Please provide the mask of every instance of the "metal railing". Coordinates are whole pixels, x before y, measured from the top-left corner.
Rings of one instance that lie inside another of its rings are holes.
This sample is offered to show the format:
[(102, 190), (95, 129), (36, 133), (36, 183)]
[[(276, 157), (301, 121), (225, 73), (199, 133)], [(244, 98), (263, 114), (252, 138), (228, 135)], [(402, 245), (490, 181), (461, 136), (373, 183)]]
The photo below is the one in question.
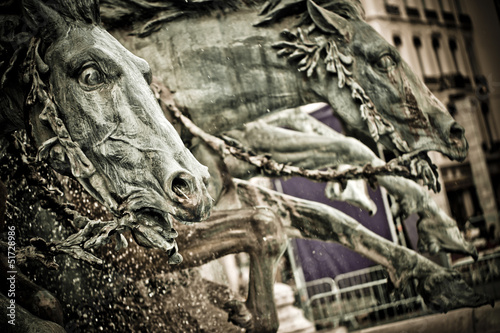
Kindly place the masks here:
[(315, 325), (318, 330), (337, 327), (341, 325), (346, 326), (350, 329), (355, 329), (384, 323), (426, 313), (426, 307), (421, 297), (417, 294), (413, 285), (409, 284), (401, 293), (391, 293), (385, 273), (381, 265), (370, 268), (340, 275), (334, 279), (326, 278), (309, 282), (306, 285), (308, 290), (309, 298), (306, 304), (312, 314)]
[[(365, 269), (339, 275), (335, 279), (327, 278), (306, 282), (307, 293), (309, 297), (306, 303), (307, 311), (311, 314), (317, 330), (333, 328), (340, 326), (345, 326), (349, 329), (355, 329), (387, 323), (427, 314), (429, 313), (422, 297), (418, 295), (413, 282), (408, 283), (405, 288), (394, 292), (384, 270), (380, 265)], [(452, 265), (454, 269), (461, 273), (465, 281), (477, 292), (489, 295), (496, 300), (500, 300), (500, 252), (481, 255), (477, 262), (470, 258), (460, 260)]]
[(488, 295), (495, 300), (500, 300), (500, 252), (499, 252), (482, 255), (476, 262), (471, 258), (464, 259), (457, 262), (452, 265), (453, 268), (461, 273), (465, 281), (477, 292)]

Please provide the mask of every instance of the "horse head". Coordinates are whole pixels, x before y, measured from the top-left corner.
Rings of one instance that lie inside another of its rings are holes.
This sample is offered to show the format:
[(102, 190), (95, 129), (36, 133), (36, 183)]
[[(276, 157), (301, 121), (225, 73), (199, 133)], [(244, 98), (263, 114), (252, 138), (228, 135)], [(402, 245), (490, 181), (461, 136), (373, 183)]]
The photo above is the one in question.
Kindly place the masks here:
[[(344, 106), (345, 99), (337, 96), (329, 96), (329, 101), (353, 129), (364, 131), (368, 128), (372, 138), (381, 142), (385, 147), (404, 153), (434, 150), (442, 153), (452, 159), (457, 160), (465, 159), (468, 147), (463, 128), (453, 119), (445, 107), (430, 91), (401, 57), (398, 51), (363, 20), (360, 8), (355, 1), (335, 1), (329, 4), (330, 10), (321, 7), (308, 0), (308, 10), (314, 23), (322, 32), (334, 35), (338, 42), (337, 48), (338, 60), (342, 63), (345, 55), (345, 62), (338, 69), (343, 70), (351, 89), (351, 93), (361, 105), (361, 118), (353, 117), (342, 113), (348, 112)], [(340, 68), (349, 64), (349, 68)]]
[(152, 78), (148, 63), (129, 52), (99, 25), (98, 1), (93, 0), (73, 2), (60, 1), (44, 2), (37, 0), (23, 1), (25, 16), (31, 29), (37, 32), (31, 42), (27, 55), (28, 70), (26, 76), (31, 86), (31, 92), (27, 100), (32, 106), (29, 116), (33, 135), (40, 147), (39, 156), (45, 159), (59, 172), (73, 176), (98, 200), (109, 208), (117, 218), (128, 216), (136, 239), (141, 245), (161, 248), (170, 252), (177, 247), (175, 241), (176, 233), (172, 226), (172, 216), (181, 222), (194, 222), (206, 219), (212, 206), (212, 200), (208, 194), (206, 186), (209, 176), (207, 168), (198, 162), (184, 145), (174, 128), (166, 119), (149, 85)]
[[(422, 152), (433, 150), (438, 151), (454, 160), (462, 160), (466, 157), (468, 145), (464, 135), (464, 130), (451, 116), (445, 107), (429, 90), (399, 55), (398, 51), (363, 20), (364, 13), (358, 0), (321, 1), (321, 5), (307, 0), (307, 16), (302, 23), (309, 21), (311, 25), (297, 34), (285, 33), (291, 42), (277, 43), (276, 47), (282, 49), (280, 54), (299, 60), (300, 70), (306, 71), (309, 76), (316, 73), (325, 80), (317, 80), (321, 85), (315, 91), (326, 99), (348, 128), (363, 138), (363, 133), (369, 133), (369, 137), (399, 154), (417, 155)], [(289, 6), (305, 6), (306, 1), (300, 0), (284, 1)], [(279, 9), (284, 11), (288, 8), (284, 5)], [(353, 108), (360, 110), (352, 113)], [(323, 60), (324, 66), (318, 66)], [(332, 75), (338, 79), (332, 81)]]

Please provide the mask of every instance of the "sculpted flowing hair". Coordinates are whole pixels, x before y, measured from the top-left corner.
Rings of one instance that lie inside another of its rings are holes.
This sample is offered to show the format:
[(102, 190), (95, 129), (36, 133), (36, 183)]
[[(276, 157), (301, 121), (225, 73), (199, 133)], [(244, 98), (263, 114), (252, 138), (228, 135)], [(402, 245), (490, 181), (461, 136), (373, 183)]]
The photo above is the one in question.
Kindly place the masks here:
[(44, 34), (50, 38), (50, 32), (53, 28), (54, 20), (49, 18), (55, 12), (59, 14), (58, 16), (67, 23), (79, 21), (91, 24), (100, 24), (99, 0), (25, 0), (21, 1), (17, 0), (0, 0), (0, 78), (0, 89), (4, 86), (9, 74), (17, 63), (18, 55), (26, 48), (31, 37), (41, 34)]
[[(141, 37), (145, 37), (153, 33), (164, 24), (182, 18), (210, 15), (216, 11), (224, 13), (245, 8), (254, 8), (261, 14), (261, 20), (254, 25), (263, 25), (272, 23), (289, 16), (301, 16), (301, 20), (309, 20), (307, 5), (308, 0), (205, 0), (201, 1), (191, 0), (136, 0), (132, 1), (124, 0), (101, 0), (101, 14), (105, 25), (109, 28), (123, 28), (137, 22), (143, 25), (134, 33)], [(348, 19), (364, 19), (364, 12), (360, 0), (316, 0), (315, 3)]]
[(24, 62), (26, 58), (30, 42), (34, 36), (41, 39), (40, 54), (43, 54), (44, 49), (53, 42), (57, 28), (75, 22), (83, 22), (89, 24), (100, 24), (99, 0), (0, 0), (0, 119), (3, 133), (9, 132), (22, 124), (22, 116), (19, 111), (23, 108), (22, 83), (27, 79), (23, 77), (24, 71)]

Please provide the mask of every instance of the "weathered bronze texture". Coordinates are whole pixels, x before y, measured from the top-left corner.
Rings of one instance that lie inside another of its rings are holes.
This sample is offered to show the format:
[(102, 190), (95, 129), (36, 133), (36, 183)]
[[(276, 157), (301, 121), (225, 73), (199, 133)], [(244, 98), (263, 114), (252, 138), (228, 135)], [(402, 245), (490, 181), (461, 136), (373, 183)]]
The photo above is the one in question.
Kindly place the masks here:
[[(411, 70), (394, 48), (363, 21), (363, 12), (358, 1), (231, 1), (222, 3), (215, 1), (169, 1), (159, 2), (137, 1), (129, 5), (119, 0), (102, 2), (103, 17), (111, 32), (131, 51), (147, 59), (159, 81), (155, 86), (164, 94), (161, 98), (166, 112), (181, 120), (193, 136), (200, 138), (207, 147), (197, 141), (192, 150), (196, 157), (210, 168), (212, 176), (210, 190), (217, 203), (216, 212), (225, 212), (226, 225), (214, 216), (206, 222), (220, 232), (224, 230), (224, 243), (197, 233), (204, 241), (205, 247), (194, 246), (196, 262), (211, 260), (212, 255), (246, 251), (252, 255), (251, 269), (272, 276), (272, 265), (255, 258), (262, 245), (249, 249), (238, 235), (249, 234), (241, 219), (245, 211), (234, 210), (240, 206), (265, 207), (273, 213), (281, 228), (269, 228), (269, 245), (283, 238), (283, 232), (289, 236), (338, 241), (387, 267), (394, 284), (399, 285), (412, 278), (417, 279), (429, 305), (441, 310), (469, 302), (479, 305), (487, 301), (468, 290), (459, 301), (456, 291), (465, 286), (456, 273), (440, 267), (408, 250), (382, 240), (346, 216), (326, 206), (270, 192), (240, 180), (231, 182), (228, 176), (247, 178), (262, 172), (258, 162), (249, 165), (248, 160), (268, 156), (280, 165), (315, 169), (344, 165), (364, 165), (368, 163), (376, 167), (385, 164), (369, 148), (357, 140), (337, 133), (302, 112), (282, 110), (314, 102), (327, 102), (344, 124), (347, 132), (368, 144), (379, 142), (406, 160), (411, 174), (436, 191), (440, 190), (436, 170), (424, 153), (433, 149), (457, 160), (464, 160), (468, 146), (462, 127), (455, 122), (446, 109)], [(474, 246), (464, 241), (454, 221), (442, 211), (418, 183), (401, 177), (377, 175), (375, 180), (396, 198), (395, 213), (404, 217), (416, 212), (419, 216), (419, 244), (422, 250), (434, 253), (441, 251), (463, 252), (477, 257)], [(272, 331), (276, 313), (266, 305), (267, 299), (256, 296), (271, 293), (271, 288), (254, 273), (251, 278), (247, 303), (259, 331)], [(436, 297), (423, 291), (427, 288), (443, 291), (448, 288), (449, 296)], [(231, 146), (254, 152), (243, 157), (240, 150), (234, 155)], [(231, 210), (236, 217), (233, 223), (229, 216)], [(192, 239), (184, 245), (191, 249)]]
[[(166, 255), (154, 265), (177, 263), (179, 268), (194, 267), (230, 253), (247, 252), (250, 256), (250, 284), (246, 303), (231, 302), (226, 306), (232, 322), (256, 332), (276, 332), (278, 323), (273, 298), (273, 284), (276, 265), (291, 236), (338, 242), (384, 266), (396, 288), (415, 278), (427, 305), (439, 311), (490, 303), (489, 298), (474, 293), (456, 272), (437, 265), (413, 251), (384, 240), (344, 214), (328, 206), (278, 193), (249, 183), (246, 179), (260, 173), (264, 156), (272, 161), (264, 164), (275, 177), (287, 166), (312, 169), (352, 166), (351, 178), (367, 177), (370, 182), (385, 187), (397, 202), (395, 213), (404, 217), (416, 212), (419, 216), (420, 247), (427, 252), (452, 251), (477, 256), (475, 248), (464, 241), (455, 223), (414, 179), (438, 191), (437, 172), (425, 153), (434, 149), (455, 160), (464, 160), (468, 150), (463, 130), (403, 61), (396, 50), (363, 21), (363, 11), (358, 1), (275, 0), (271, 1), (101, 1), (106, 26), (126, 49), (101, 27), (97, 1), (74, 2), (26, 0), (20, 5), (9, 2), (1, 23), (7, 40), (2, 42), (0, 117), (3, 135), (24, 127), (39, 149), (38, 160), (45, 160), (58, 172), (76, 178), (89, 193), (115, 216), (113, 222), (93, 221), (72, 210), (65, 210), (76, 222), (79, 231), (63, 241), (35, 239), (24, 254), (35, 258), (43, 250), (48, 257), (62, 252), (98, 265), (103, 263), (87, 250), (108, 243), (114, 235), (119, 248), (128, 244), (121, 234), (131, 230), (138, 244), (163, 250)], [(353, 137), (341, 135), (304, 113), (287, 109), (320, 100), (329, 104)], [(401, 156), (394, 164), (385, 164), (368, 146), (380, 143)], [(174, 231), (172, 217), (179, 222), (207, 221)], [(370, 175), (367, 164), (382, 172)], [(347, 181), (333, 172), (333, 181)], [(177, 125), (178, 135), (167, 119)], [(185, 260), (177, 253), (179, 243)], [(390, 170), (406, 170), (396, 175)], [(214, 201), (215, 211), (208, 217)], [(152, 83), (152, 73), (159, 79)]]

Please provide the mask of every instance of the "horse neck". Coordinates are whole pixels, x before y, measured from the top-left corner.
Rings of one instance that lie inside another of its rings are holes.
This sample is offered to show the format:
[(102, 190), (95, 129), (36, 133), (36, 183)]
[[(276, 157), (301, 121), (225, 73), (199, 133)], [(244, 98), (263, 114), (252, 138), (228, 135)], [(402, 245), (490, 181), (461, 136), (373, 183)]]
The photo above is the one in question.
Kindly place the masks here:
[(112, 32), (129, 49), (150, 63), (154, 75), (159, 77), (170, 90), (175, 92), (174, 97), (178, 106), (188, 111), (193, 121), (208, 132), (214, 133), (241, 126), (245, 123), (254, 120), (270, 111), (294, 107), (318, 101), (317, 95), (312, 92), (304, 73), (298, 72), (296, 65), (288, 64), (285, 58), (278, 57), (276, 49), (271, 46), (281, 40), (280, 33), (286, 28), (291, 28), (293, 24), (285, 20), (278, 24), (258, 28), (251, 25), (259, 20), (255, 10), (246, 9), (219, 17), (205, 17), (174, 21), (145, 39), (126, 36), (126, 32)]

